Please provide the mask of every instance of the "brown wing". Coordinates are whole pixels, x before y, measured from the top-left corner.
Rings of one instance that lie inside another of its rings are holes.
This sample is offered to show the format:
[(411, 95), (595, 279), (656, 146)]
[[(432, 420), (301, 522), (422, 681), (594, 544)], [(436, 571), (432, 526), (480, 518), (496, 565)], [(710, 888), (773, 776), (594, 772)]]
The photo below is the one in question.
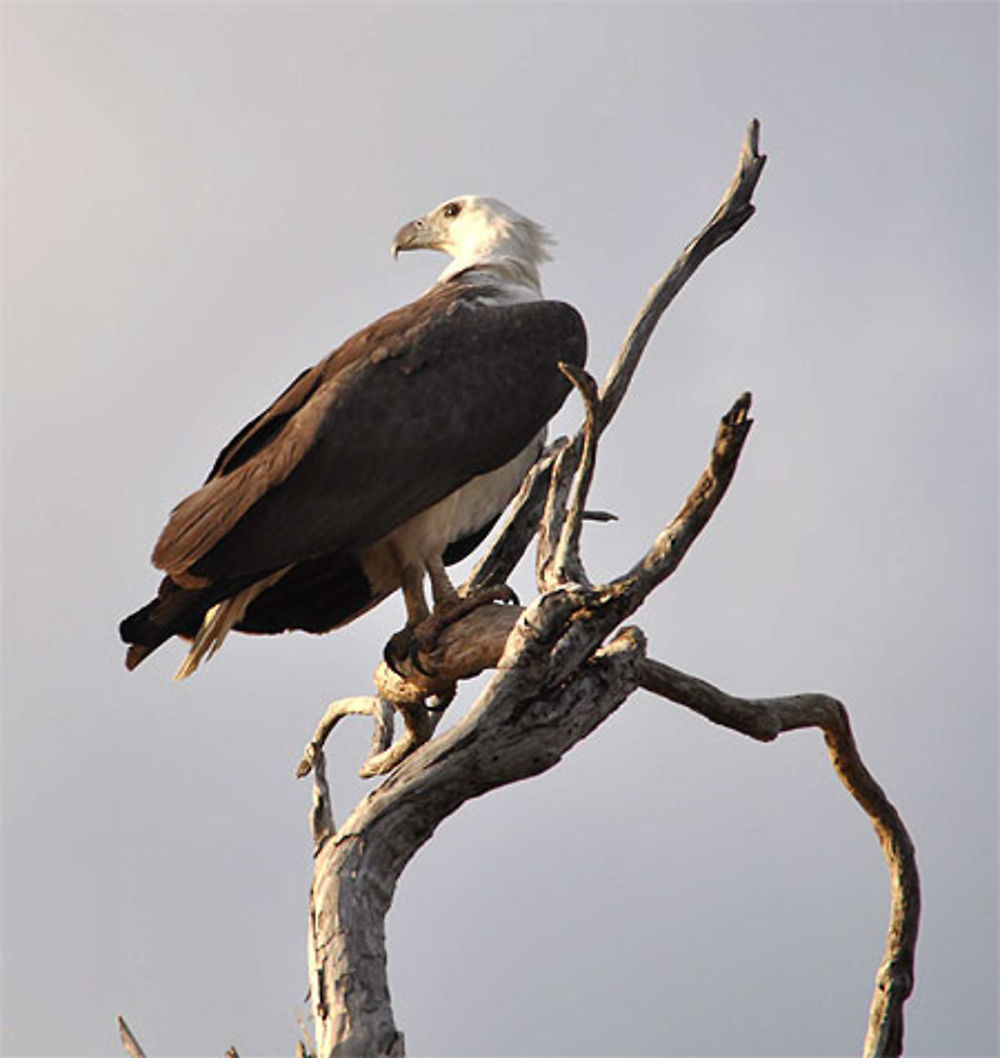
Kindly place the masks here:
[(302, 372), (288, 388), (273, 402), (271, 406), (245, 426), (220, 452), (205, 482), (232, 472), (261, 450), (275, 438), (288, 421), (305, 403), (323, 380), (320, 368), (314, 367)]
[(468, 287), (445, 286), (363, 330), (302, 377), (225, 449), (216, 464), (216, 476), (176, 508), (154, 551), (154, 562), (181, 584), (193, 585), (265, 572), (339, 549), (370, 543), (477, 475), (500, 466), (520, 451), (563, 403), (570, 386), (555, 365), (560, 360), (583, 364), (587, 339), (580, 315), (567, 304), (543, 301), (492, 307), (477, 305)]

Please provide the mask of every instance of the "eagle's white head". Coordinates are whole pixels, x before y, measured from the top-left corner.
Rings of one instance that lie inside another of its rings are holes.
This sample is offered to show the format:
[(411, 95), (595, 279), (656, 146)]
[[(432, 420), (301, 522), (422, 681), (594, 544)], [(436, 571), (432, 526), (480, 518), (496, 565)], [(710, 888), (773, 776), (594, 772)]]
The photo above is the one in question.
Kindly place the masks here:
[(523, 216), (496, 198), (468, 195), (449, 199), (425, 215), (403, 226), (396, 235), (392, 247), (393, 256), (404, 250), (433, 249), (448, 253), (453, 259), (438, 279), (439, 283), (460, 272), (473, 269), (489, 273), (507, 285), (529, 288), (537, 296), (541, 296), (539, 265), (552, 257), (548, 250), (554, 241), (541, 225)]

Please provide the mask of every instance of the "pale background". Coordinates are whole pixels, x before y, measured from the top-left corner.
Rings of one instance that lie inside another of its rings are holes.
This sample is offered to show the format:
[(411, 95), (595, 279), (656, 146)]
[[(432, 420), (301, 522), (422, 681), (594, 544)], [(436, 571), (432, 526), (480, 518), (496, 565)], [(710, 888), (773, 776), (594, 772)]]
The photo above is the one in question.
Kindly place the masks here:
[[(768, 161), (751, 224), (708, 262), (660, 325), (629, 399), (603, 446), (592, 503), (619, 513), (618, 524), (588, 527), (585, 552), (597, 577), (629, 566), (678, 506), (704, 464), (718, 417), (744, 387), (754, 391), (756, 423), (731, 492), (684, 565), (640, 614), (653, 655), (744, 695), (825, 690), (847, 702), (865, 758), (905, 817), (917, 844), (926, 904), (906, 1041), (913, 1056), (997, 1053), (996, 353), (997, 17), (995, 5), (351, 6), (344, 5), (4, 5), (4, 399), (3, 1054), (115, 1055), (114, 1015), (123, 1011), (150, 1055), (290, 1055), (304, 1005), (309, 786), (291, 777), (300, 750), (328, 699), (365, 691), (382, 642), (403, 620), (398, 598), (340, 635), (234, 640), (187, 685), (169, 680), (183, 652), (173, 643), (128, 675), (115, 624), (155, 589), (148, 553), (170, 506), (202, 479), (219, 447), (299, 371), (365, 322), (422, 292), (446, 262), (436, 255), (388, 256), (397, 226), (457, 192), (494, 193), (549, 226), (560, 242), (545, 290), (578, 305), (590, 325), (592, 370), (601, 376), (647, 289), (711, 212), (730, 176), (747, 119), (758, 115)], [(640, 692), (550, 774), (465, 806), (405, 871), (387, 927), (396, 1017), (413, 1055), (840, 1055), (858, 1051), (887, 920), (888, 880), (869, 822), (836, 782), (816, 731), (760, 746)], [(370, 735), (361, 721), (333, 738), (331, 776), (340, 819), (367, 787), (354, 778)], [(573, 429), (580, 407), (572, 401), (556, 428)]]

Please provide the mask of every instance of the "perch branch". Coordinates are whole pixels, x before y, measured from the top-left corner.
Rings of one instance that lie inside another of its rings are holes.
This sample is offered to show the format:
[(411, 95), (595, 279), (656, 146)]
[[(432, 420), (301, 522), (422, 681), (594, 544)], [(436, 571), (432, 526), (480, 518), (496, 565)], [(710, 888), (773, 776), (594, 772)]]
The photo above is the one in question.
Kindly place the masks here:
[[(640, 686), (699, 710), (711, 719), (766, 741), (798, 726), (822, 726), (837, 773), (872, 819), (893, 875), (893, 908), (885, 960), (879, 972), (864, 1054), (899, 1055), (902, 1044), (902, 1005), (911, 988), (919, 899), (913, 848), (897, 814), (860, 760), (843, 706), (821, 695), (756, 702), (731, 698), (709, 685), (645, 658), (645, 640), (639, 629), (619, 627), (676, 568), (714, 512), (731, 481), (751, 425), (749, 393), (741, 396), (721, 421), (708, 466), (679, 512), (629, 572), (603, 586), (589, 585), (579, 555), (579, 532), (597, 437), (615, 415), (659, 317), (706, 256), (737, 232), (754, 212), (750, 200), (766, 159), (758, 153), (758, 123), (747, 129), (736, 174), (713, 217), (650, 294), (599, 394), (587, 388), (588, 421), (571, 442), (563, 442), (536, 464), (492, 548), (469, 577), (466, 588), (503, 582), (525, 550), (541, 521), (539, 579), (543, 593), (527, 608), (484, 606), (447, 629), (427, 668), (434, 676), (377, 674), (378, 700), (400, 711), (407, 729), (402, 740), (368, 759), (369, 774), (392, 768), (392, 773), (317, 849), (310, 909), (310, 983), (318, 1058), (346, 1054), (402, 1055), (403, 1039), (394, 1024), (386, 974), (385, 919), (401, 871), (441, 821), (472, 797), (549, 769)], [(428, 706), (434, 695), (450, 694), (457, 680), (492, 665), (497, 670), (462, 721), (431, 740), (438, 715)], [(311, 760), (320, 774), (323, 760), (318, 729)]]
[(762, 741), (771, 741), (784, 732), (815, 726), (823, 731), (832, 766), (846, 789), (870, 817), (891, 877), (891, 910), (884, 957), (877, 974), (863, 1054), (867, 1058), (894, 1058), (903, 1052), (903, 1007), (912, 990), (920, 908), (920, 886), (914, 847), (901, 817), (864, 764), (855, 742), (846, 708), (834, 698), (819, 693), (761, 699), (736, 698), (702, 680), (647, 658), (640, 665), (640, 686), (691, 709), (709, 720)]
[[(522, 611), (521, 607), (494, 604), (477, 608), (443, 630), (435, 649), (425, 657), (430, 675), (414, 670), (404, 680), (382, 663), (375, 672), (377, 695), (346, 698), (331, 703), (317, 727), (296, 769), (297, 777), (304, 777), (313, 769), (316, 758), (336, 724), (347, 715), (371, 715), (374, 720), (374, 731), (370, 753), (359, 773), (362, 778), (388, 773), (403, 759), (432, 736), (445, 706), (450, 702), (457, 680), (469, 678), (496, 664), (509, 634)], [(403, 718), (405, 731), (399, 740), (391, 744), (395, 711)]]

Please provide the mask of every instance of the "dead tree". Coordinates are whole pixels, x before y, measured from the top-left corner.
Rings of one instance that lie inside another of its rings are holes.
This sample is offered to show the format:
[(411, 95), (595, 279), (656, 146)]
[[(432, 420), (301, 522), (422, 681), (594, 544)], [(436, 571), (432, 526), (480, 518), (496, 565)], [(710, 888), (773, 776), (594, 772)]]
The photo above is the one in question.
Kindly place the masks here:
[[(632, 567), (604, 585), (590, 583), (579, 551), (581, 527), (585, 506), (600, 435), (616, 413), (658, 319), (701, 262), (742, 227), (755, 212), (750, 200), (766, 159), (758, 153), (759, 125), (748, 126), (735, 176), (712, 217), (650, 293), (602, 387), (584, 373), (565, 367), (586, 405), (586, 420), (575, 438), (557, 443), (533, 468), (492, 548), (468, 577), (463, 590), (502, 585), (537, 535), (536, 579), (540, 594), (529, 606), (493, 605), (478, 608), (442, 632), (434, 650), (401, 678), (381, 664), (375, 674), (376, 694), (338, 700), (330, 706), (307, 747), (297, 773), (314, 775), (312, 818), (315, 863), (309, 910), (309, 980), (315, 1038), (308, 1045), (315, 1057), (404, 1055), (403, 1035), (394, 1024), (386, 973), (385, 920), (401, 871), (439, 823), (472, 797), (550, 769), (640, 687), (693, 710), (711, 721), (765, 742), (804, 726), (822, 729), (833, 767), (848, 791), (870, 817), (890, 871), (891, 912), (884, 958), (878, 970), (863, 1051), (865, 1058), (902, 1054), (904, 1004), (912, 989), (920, 900), (914, 849), (902, 820), (860, 758), (844, 705), (823, 693), (764, 699), (739, 698), (646, 656), (644, 634), (626, 622), (679, 564), (725, 494), (751, 426), (749, 393), (742, 394), (721, 420), (707, 466), (678, 513)], [(369, 715), (375, 720), (372, 750), (360, 774), (388, 776), (336, 829), (325, 775), (323, 745), (334, 725), (348, 715)], [(461, 680), (490, 668), (497, 671), (462, 720), (436, 738), (435, 727)], [(121, 1018), (121, 1040), (128, 1054), (141, 1058), (143, 1051)], [(404, 734), (392, 742), (395, 714), (403, 718)]]
[[(616, 413), (656, 322), (706, 255), (734, 235), (755, 212), (750, 200), (766, 159), (758, 153), (758, 122), (749, 125), (735, 176), (712, 217), (650, 293), (601, 389), (583, 372), (568, 371), (586, 406), (586, 421), (574, 438), (557, 444), (533, 469), (493, 547), (468, 578), (464, 590), (503, 583), (537, 534), (537, 597), (527, 608), (496, 604), (478, 609), (443, 632), (434, 651), (401, 679), (381, 665), (375, 674), (376, 694), (333, 702), (307, 748), (297, 774), (314, 773), (312, 824), (316, 857), (309, 912), (309, 978), (317, 1058), (339, 1055), (403, 1055), (403, 1036), (394, 1023), (386, 974), (385, 921), (400, 873), (441, 821), (472, 797), (550, 769), (640, 687), (694, 710), (707, 719), (765, 742), (793, 729), (815, 726), (823, 731), (833, 766), (849, 792), (872, 819), (891, 877), (891, 914), (884, 959), (878, 971), (864, 1047), (865, 1056), (902, 1054), (903, 1004), (911, 991), (919, 911), (919, 885), (913, 846), (897, 812), (861, 761), (843, 704), (820, 693), (770, 699), (740, 699), (646, 656), (644, 635), (638, 627), (624, 625), (654, 589), (674, 571), (717, 507), (733, 476), (750, 428), (750, 394), (741, 395), (721, 420), (708, 464), (679, 512), (632, 567), (604, 585), (589, 582), (578, 547), (599, 436)], [(361, 775), (388, 775), (336, 829), (324, 772), (323, 742), (341, 717), (370, 714), (376, 724), (372, 750)], [(442, 710), (454, 697), (458, 681), (487, 669), (497, 671), (463, 718), (444, 734), (433, 737)], [(394, 714), (404, 721), (404, 734), (392, 744)]]

